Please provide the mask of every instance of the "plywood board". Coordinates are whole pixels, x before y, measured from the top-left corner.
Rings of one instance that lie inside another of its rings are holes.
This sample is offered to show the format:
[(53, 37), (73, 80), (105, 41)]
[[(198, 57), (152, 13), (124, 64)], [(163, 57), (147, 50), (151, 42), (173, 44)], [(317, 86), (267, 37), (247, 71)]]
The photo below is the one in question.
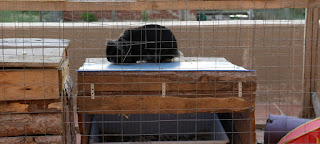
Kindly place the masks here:
[(0, 47), (3, 48), (17, 48), (21, 47), (26, 48), (31, 47), (36, 48), (34, 47), (46, 48), (50, 47), (51, 48), (57, 47), (59, 48), (63, 48), (68, 46), (70, 42), (70, 40), (64, 39), (58, 39), (40, 38), (7, 38), (3, 39), (0, 39)]
[(47, 57), (51, 56), (56, 57), (64, 57), (65, 55), (65, 48), (31, 48), (27, 47), (29, 48), (11, 48), (1, 49), (0, 51), (0, 55), (13, 56), (22, 56), (26, 57), (31, 56), (38, 56)]
[(9, 67), (42, 68), (46, 67), (55, 68), (59, 67), (66, 57), (66, 49), (69, 44), (69, 40), (63, 39), (51, 39), (29, 38), (8, 38), (6, 39), (0, 39), (0, 47), (2, 48), (0, 52), (0, 66), (5, 67)]
[(87, 58), (85, 63), (84, 63), (82, 67), (79, 68), (78, 72), (85, 71), (83, 72), (96, 71), (142, 71), (140, 72), (147, 71), (251, 71), (239, 66), (235, 65), (231, 63), (224, 58), (218, 58), (220, 57), (215, 58), (203, 57), (204, 58), (190, 57), (180, 57), (182, 58), (177, 58), (172, 61), (173, 62), (167, 63), (145, 63), (123, 64), (114, 64), (110, 62), (105, 58)]
[(0, 55), (0, 67), (13, 67), (32, 68), (47, 68), (45, 67), (54, 68), (58, 68), (60, 65), (61, 60), (62, 62), (62, 57), (48, 56), (24, 56), (4, 55)]
[(50, 99), (59, 99), (59, 83), (58, 70), (35, 70), (28, 69), (24, 70), (19, 70), (21, 71), (13, 70), (0, 71), (0, 101), (24, 100)]

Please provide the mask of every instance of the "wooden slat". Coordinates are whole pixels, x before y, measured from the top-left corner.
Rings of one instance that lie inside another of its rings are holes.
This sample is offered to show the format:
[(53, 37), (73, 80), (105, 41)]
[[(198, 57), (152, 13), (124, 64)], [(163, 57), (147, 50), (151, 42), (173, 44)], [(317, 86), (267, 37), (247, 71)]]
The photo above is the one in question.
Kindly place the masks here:
[[(15, 56), (38, 56), (47, 57), (52, 56), (57, 57), (61, 57), (61, 58), (65, 56), (65, 48), (11, 48), (6, 47), (5, 49), (1, 49), (0, 54), (0, 55)], [(59, 62), (60, 61), (56, 62), (59, 63)]]
[(184, 113), (207, 112), (213, 112), (217, 113), (222, 112), (233, 112), (242, 111), (251, 107), (253, 103), (247, 101), (242, 98), (237, 97), (223, 98), (212, 98), (214, 97), (206, 98), (187, 98), (175, 97), (169, 96), (164, 98), (160, 97), (150, 96), (125, 96), (121, 97), (96, 97), (94, 100), (89, 97), (78, 97), (78, 113), (87, 114), (137, 114), (142, 113), (146, 114), (150, 113)]
[[(0, 44), (1, 48), (17, 48), (21, 47), (26, 48), (37, 48), (35, 47), (44, 48), (61, 48), (69, 46), (70, 40), (64, 39), (58, 39), (40, 38), (3, 38), (5, 39), (0, 39)], [(10, 1), (13, 2), (15, 1)]]
[(4, 101), (6, 102), (0, 102), (0, 114), (4, 114), (23, 113), (46, 113), (61, 112), (62, 110), (62, 102), (61, 102), (58, 100), (39, 100), (37, 101), (14, 101), (10, 102)]
[(63, 144), (62, 137), (63, 136), (58, 135), (54, 135), (52, 136), (30, 136), (12, 137), (1, 137), (0, 139), (0, 143), (3, 144)]
[(36, 67), (45, 68), (47, 67), (52, 68), (56, 68), (60, 66), (60, 62), (62, 61), (62, 57), (58, 56), (24, 56), (6, 55), (0, 55), (0, 67), (20, 67), (24, 68), (24, 67), (28, 68), (30, 67), (34, 68)]
[[(213, 91), (188, 91), (166, 92), (166, 96), (180, 97), (185, 98), (200, 98), (213, 97), (217, 98), (234, 97), (239, 97), (238, 92), (224, 91), (217, 91), (211, 90)], [(113, 92), (95, 92), (95, 97), (116, 96), (114, 97), (129, 96), (162, 96), (162, 94), (159, 90), (159, 92)], [(254, 102), (255, 100), (252, 96), (254, 92), (250, 91), (243, 91), (242, 96), (246, 101)], [(86, 93), (82, 92), (80, 92), (77, 94), (81, 97), (91, 97), (91, 93), (87, 92)]]
[(24, 70), (19, 71), (15, 70), (5, 71), (0, 72), (0, 101), (22, 100), (26, 100), (49, 99), (59, 99), (59, 83), (58, 70), (29, 70)]
[(320, 0), (314, 0), (314, 2), (310, 2), (309, 0), (258, 0), (248, 1), (239, 0), (209, 1), (194, 1), (196, 0), (186, 1), (175, 0), (173, 1), (160, 1), (126, 2), (73, 2), (68, 1), (66, 2), (50, 2), (42, 1), (44, 2), (27, 1), (29, 2), (21, 1), (0, 1), (0, 10), (2, 11), (6, 10), (15, 11), (93, 11), (116, 10), (181, 10), (186, 9), (193, 10), (202, 9), (200, 10), (211, 9), (267, 9), (290, 8), (305, 8), (320, 7)]
[(196, 71), (194, 72), (78, 72), (78, 90), (90, 92), (90, 85), (93, 84), (95, 85), (95, 91), (112, 92), (125, 92), (129, 91), (131, 92), (135, 91), (142, 92), (149, 92), (151, 91), (158, 92), (162, 90), (162, 83), (166, 83), (166, 91), (168, 92), (177, 91), (175, 92), (186, 91), (210, 91), (213, 93), (217, 91), (221, 91), (238, 92), (238, 83), (242, 82), (243, 87), (242, 88), (243, 91), (256, 91), (256, 81), (255, 72), (200, 72)]
[(15, 136), (36, 135), (48, 135), (52, 134), (54, 135), (58, 135), (62, 134), (62, 118), (61, 113), (52, 113), (48, 114), (16, 114), (4, 115), (0, 115), (0, 137)]
[(4, 39), (0, 39), (0, 45), (1, 49), (0, 54), (0, 67), (20, 67), (45, 68), (49, 67), (50, 68), (59, 68), (62, 63), (66, 57), (66, 49), (69, 45), (70, 41), (66, 39), (62, 39), (32, 38), (6, 38)]
[(314, 117), (314, 112), (312, 108), (312, 94), (313, 92), (317, 92), (317, 81), (318, 79), (317, 70), (319, 62), (318, 61), (318, 54), (319, 50), (318, 45), (318, 41), (319, 19), (319, 8), (308, 8), (306, 12), (306, 16), (305, 35), (305, 45), (304, 70), (304, 93), (303, 104), (303, 108), (302, 112), (300, 116), (302, 117), (309, 118)]
[[(196, 82), (193, 83), (189, 82), (178, 82), (174, 83), (166, 83), (166, 91), (170, 94), (175, 94), (180, 92), (185, 93), (187, 92), (185, 91), (194, 91), (193, 94), (196, 94), (195, 91), (201, 92), (198, 94), (208, 94), (202, 91), (212, 92), (213, 95), (215, 93), (213, 92), (220, 93), (230, 93), (228, 92), (234, 93), (238, 91), (238, 82), (210, 82), (206, 83)], [(105, 94), (111, 94), (120, 95), (124, 93), (122, 92), (141, 92), (141, 94), (145, 94), (145, 92), (160, 92), (162, 88), (162, 83), (152, 82), (154, 83), (141, 83), (125, 84), (127, 83), (119, 84), (95, 84), (95, 91), (102, 92), (108, 92)], [(91, 85), (89, 84), (79, 84), (79, 90), (87, 93), (91, 91), (90, 90)], [(243, 91), (249, 91), (250, 89), (250, 84), (252, 83), (246, 82), (247, 88), (244, 88)], [(251, 85), (253, 90), (255, 85)], [(192, 95), (192, 92), (188, 93)]]

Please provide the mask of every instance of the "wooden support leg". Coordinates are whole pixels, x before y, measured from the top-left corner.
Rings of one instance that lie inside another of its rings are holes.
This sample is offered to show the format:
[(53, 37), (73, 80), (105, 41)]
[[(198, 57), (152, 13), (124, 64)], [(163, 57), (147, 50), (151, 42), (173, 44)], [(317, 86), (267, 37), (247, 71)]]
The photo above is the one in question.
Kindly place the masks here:
[(87, 144), (89, 141), (90, 131), (91, 125), (92, 115), (84, 114), (80, 115), (79, 114), (80, 125), (81, 139), (81, 143), (83, 144)]
[(239, 134), (241, 141), (242, 144), (255, 144), (256, 142), (255, 125), (255, 120), (254, 111), (253, 111), (249, 109), (247, 111), (234, 113), (233, 116), (234, 121), (233, 122), (236, 129)]

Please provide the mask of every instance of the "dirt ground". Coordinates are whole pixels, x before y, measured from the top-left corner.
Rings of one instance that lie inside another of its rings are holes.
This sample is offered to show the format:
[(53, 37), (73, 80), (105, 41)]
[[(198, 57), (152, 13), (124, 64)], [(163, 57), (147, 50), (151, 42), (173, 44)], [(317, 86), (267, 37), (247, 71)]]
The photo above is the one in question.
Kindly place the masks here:
[[(252, 70), (256, 70), (258, 82), (258, 86), (256, 99), (256, 103), (269, 102), (300, 103), (302, 101), (303, 77), (303, 60), (304, 26), (299, 24), (268, 25), (267, 24), (259, 25), (252, 24), (246, 25), (235, 24), (237, 25), (193, 26), (168, 26), (174, 33), (178, 41), (179, 50), (183, 52), (184, 56), (207, 57), (224, 57), (231, 62), (235, 64)], [(119, 22), (119, 26), (89, 27), (85, 26), (67, 27), (60, 26), (50, 27), (5, 27), (0, 30), (0, 38), (11, 38), (15, 37), (22, 38), (32, 37), (43, 38), (59, 38), (70, 39), (71, 41), (68, 51), (70, 62), (70, 72), (75, 84), (77, 83), (76, 71), (84, 62), (86, 58), (92, 58), (105, 57), (105, 44), (106, 40), (116, 39), (127, 26), (123, 26)]]

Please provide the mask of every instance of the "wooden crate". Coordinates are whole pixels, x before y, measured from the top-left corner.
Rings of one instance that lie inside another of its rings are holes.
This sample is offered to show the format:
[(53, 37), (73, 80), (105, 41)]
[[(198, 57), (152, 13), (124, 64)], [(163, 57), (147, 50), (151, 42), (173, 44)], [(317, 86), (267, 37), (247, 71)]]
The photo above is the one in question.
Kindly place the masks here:
[[(87, 59), (85, 64), (78, 70), (78, 90), (77, 105), (79, 114), (121, 114), (125, 115), (132, 114), (147, 114), (164, 113), (168, 114), (199, 113), (232, 113), (237, 127), (243, 143), (255, 142), (255, 133), (254, 110), (255, 102), (256, 80), (255, 71), (247, 70), (241, 67), (234, 65), (223, 58), (194, 58), (190, 57), (176, 62), (156, 64), (146, 63), (127, 65), (117, 65), (109, 63), (105, 58), (91, 58)], [(85, 130), (87, 126), (83, 126), (82, 134), (88, 134)]]
[(61, 85), (59, 85), (66, 76), (61, 74), (63, 70), (61, 69), (62, 65), (67, 65), (66, 55), (67, 55), (65, 47), (67, 47), (69, 43), (69, 40), (49, 39), (24, 38), (18, 39), (11, 38), (9, 39), (1, 39), (0, 42), (2, 49), (0, 52), (0, 65), (2, 68), (2, 72), (0, 76), (0, 101), (25, 100), (50, 99), (59, 99), (59, 89), (61, 89)]
[[(63, 93), (64, 87), (63, 83), (67, 80), (68, 74), (68, 62), (66, 49), (69, 44), (69, 40), (61, 39), (20, 38), (9, 38), (5, 39), (0, 39), (0, 45), (2, 50), (0, 52), (0, 65), (2, 69), (0, 73), (0, 135), (0, 143), (16, 143), (16, 141), (23, 141), (31, 143), (63, 143), (62, 137), (63, 129), (62, 125), (63, 117), (62, 109), (64, 92)], [(50, 136), (38, 136), (40, 135), (52, 135)]]

